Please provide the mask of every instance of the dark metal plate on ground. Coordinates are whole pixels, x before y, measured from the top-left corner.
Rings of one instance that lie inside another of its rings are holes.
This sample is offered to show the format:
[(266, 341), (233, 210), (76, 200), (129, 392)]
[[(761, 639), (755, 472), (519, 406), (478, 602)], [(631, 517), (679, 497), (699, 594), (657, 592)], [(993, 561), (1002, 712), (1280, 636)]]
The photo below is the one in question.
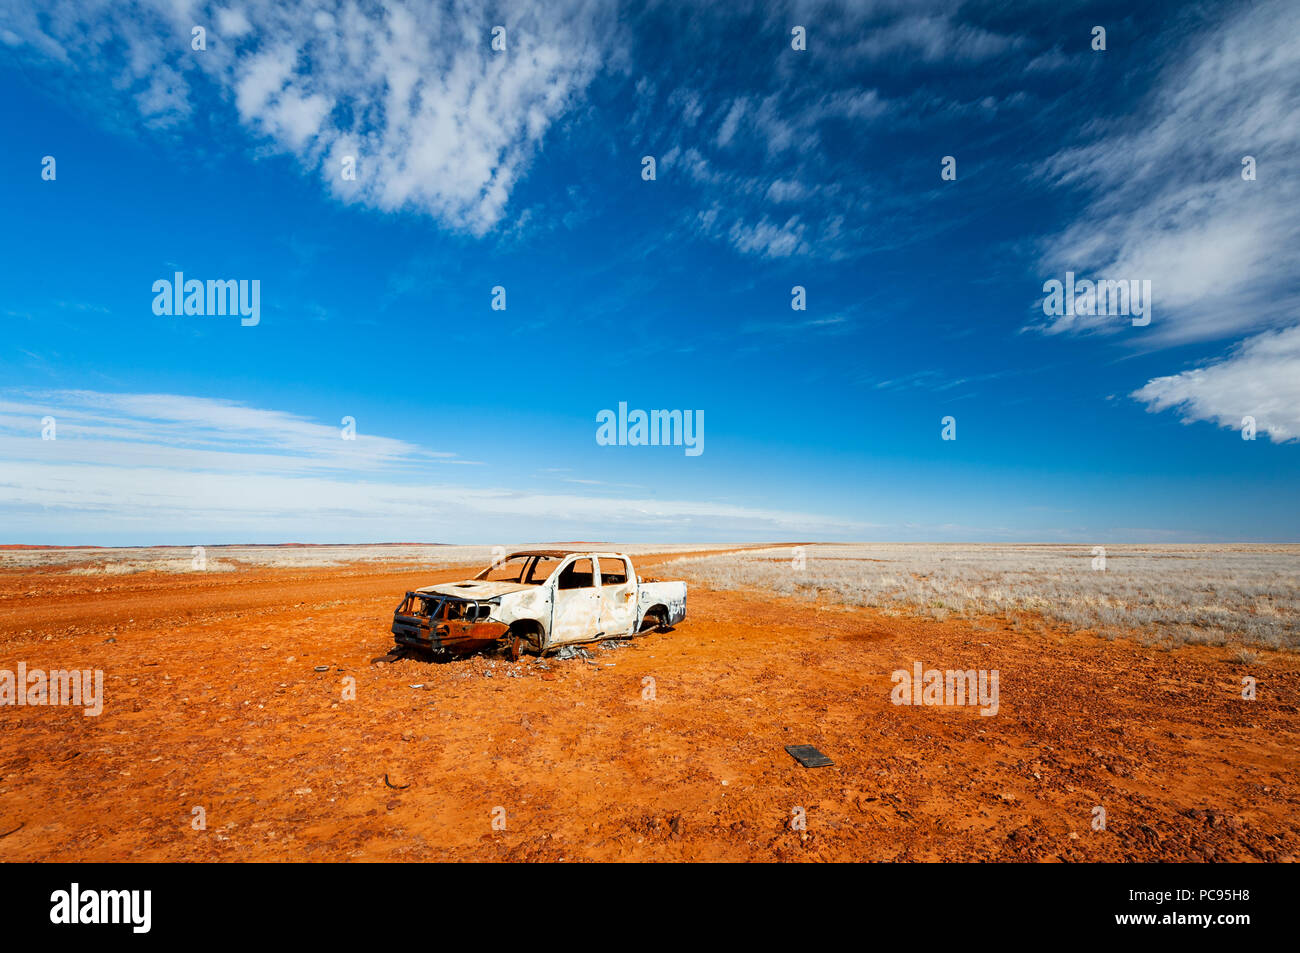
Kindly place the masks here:
[(785, 750), (801, 764), (806, 768), (831, 766), (835, 763), (812, 745), (786, 745)]

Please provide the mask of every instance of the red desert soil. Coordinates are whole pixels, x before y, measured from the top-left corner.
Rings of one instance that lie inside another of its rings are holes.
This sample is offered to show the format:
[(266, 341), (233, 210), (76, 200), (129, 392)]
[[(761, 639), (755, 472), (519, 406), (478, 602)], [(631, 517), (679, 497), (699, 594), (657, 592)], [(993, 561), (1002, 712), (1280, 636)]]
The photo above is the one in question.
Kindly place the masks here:
[[(107, 702), (100, 718), (57, 707), (0, 708), (0, 860), (236, 860), (1294, 860), (1300, 835), (1297, 753), (1300, 749), (1300, 656), (1268, 652), (1247, 666), (1225, 648), (1158, 649), (1081, 634), (1035, 633), (1005, 620), (939, 622), (737, 592), (692, 589), (686, 622), (618, 649), (595, 649), (592, 659), (368, 664), (389, 648), (391, 611), (405, 589), (466, 576), (463, 570), (416, 571), (355, 567), (94, 577), (26, 572), (0, 572), (0, 668), (102, 668)], [(892, 705), (890, 673), (916, 661), (928, 667), (1000, 670), (1000, 711), (982, 718), (976, 709)], [(805, 770), (784, 751), (787, 744), (815, 744), (835, 766)], [(672, 555), (638, 559), (653, 574), (670, 577)], [(1241, 699), (1242, 675), (1258, 678), (1258, 700)], [(806, 810), (807, 831), (790, 829), (795, 806)], [(1095, 806), (1106, 809), (1106, 830), (1092, 829)], [(341, 698), (345, 677), (355, 678), (355, 701)], [(193, 830), (196, 806), (206, 813), (206, 830)]]

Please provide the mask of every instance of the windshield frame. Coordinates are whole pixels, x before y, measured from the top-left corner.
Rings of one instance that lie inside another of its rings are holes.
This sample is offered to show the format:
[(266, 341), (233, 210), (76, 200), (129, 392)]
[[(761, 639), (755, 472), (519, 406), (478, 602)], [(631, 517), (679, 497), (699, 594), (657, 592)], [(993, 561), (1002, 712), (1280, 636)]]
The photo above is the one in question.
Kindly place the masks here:
[[(489, 581), (522, 585), (543, 586), (555, 577), (556, 571), (565, 565), (573, 557), (572, 553), (558, 558), (553, 554), (525, 553), (516, 553), (506, 557), (500, 562), (488, 566), (473, 577), (474, 581)], [(506, 568), (515, 561), (522, 561), (522, 567), (516, 578), (503, 580), (488, 580), (489, 573)], [(544, 563), (549, 566), (546, 576), (540, 579), (533, 579), (534, 575)]]
[[(514, 582), (522, 585), (531, 573), (537, 557), (532, 554), (512, 554), (498, 563), (494, 562), (474, 576), (473, 580), (480, 581)], [(516, 579), (496, 580), (488, 580), (489, 574), (495, 571), (507, 569), (517, 561), (521, 563)]]

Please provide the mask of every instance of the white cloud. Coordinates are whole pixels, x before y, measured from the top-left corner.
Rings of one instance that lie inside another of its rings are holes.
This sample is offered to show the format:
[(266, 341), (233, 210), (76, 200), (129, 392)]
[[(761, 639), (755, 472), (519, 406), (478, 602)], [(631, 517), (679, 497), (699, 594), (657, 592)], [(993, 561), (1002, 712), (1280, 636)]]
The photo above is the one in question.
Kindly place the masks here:
[[(306, 0), (255, 0), (236, 6), (151, 0), (129, 5), (82, 0), (52, 0), (39, 11), (19, 7), (12, 16), (13, 35), (39, 55), (105, 80), (104, 89), (127, 90), (150, 125), (174, 125), (187, 119), (199, 104), (196, 91), (214, 86), (248, 128), (318, 172), (327, 188), (341, 198), (386, 210), (412, 210), (432, 215), (451, 227), (481, 235), (504, 217), (511, 190), (527, 171), (551, 125), (577, 101), (608, 55), (618, 31), (610, 8), (593, 0), (572, 0), (492, 14), (466, 1), (398, 0), (378, 6), (344, 3), (331, 15)], [(207, 26), (207, 50), (191, 51), (188, 39), (192, 25)], [(499, 23), (507, 28), (507, 51), (490, 49), (491, 29)], [(357, 157), (357, 180), (343, 180), (340, 173), (344, 154)]]
[[(23, 394), (0, 400), (0, 456), (11, 461), (23, 460), (77, 464), (161, 464), (208, 470), (253, 468), (288, 473), (306, 473), (320, 470), (397, 471), (436, 462), (459, 462), (450, 451), (430, 451), (409, 442), (368, 434), (364, 425), (356, 427), (355, 439), (342, 439), (343, 427), (323, 424), (290, 413), (254, 408), (234, 401), (169, 394), (129, 394), (82, 391), (51, 391)], [(46, 415), (56, 418), (56, 441), (31, 440), (41, 432), (37, 424)]]
[(188, 118), (192, 110), (187, 98), (187, 86), (179, 72), (163, 66), (155, 70), (148, 79), (147, 86), (135, 95), (136, 106), (147, 125), (159, 127), (172, 126)]
[(734, 100), (726, 113), (720, 126), (715, 140), (718, 147), (724, 147), (730, 144), (740, 126), (741, 121), (748, 107), (746, 99), (742, 97)]
[(679, 89), (669, 95), (669, 105), (680, 109), (683, 123), (688, 126), (694, 126), (703, 114), (704, 110), (704, 103), (698, 95), (690, 90)]
[(754, 224), (735, 222), (727, 236), (735, 248), (743, 253), (754, 253), (768, 258), (784, 257), (808, 251), (803, 237), (805, 228), (794, 215), (782, 225), (775, 224), (765, 218)]
[[(1042, 260), (1047, 279), (1072, 269), (1079, 277), (1151, 280), (1151, 325), (1138, 333), (1125, 320), (1048, 320), (1044, 331), (1119, 333), (1146, 346), (1164, 346), (1255, 333), (1215, 364), (1151, 380), (1132, 395), (1154, 411), (1178, 407), (1187, 421), (1203, 420), (1238, 429), (1247, 414), (1275, 441), (1293, 440), (1300, 431), (1299, 350), (1300, 284), (1300, 96), (1300, 6), (1274, 1), (1239, 8), (1227, 21), (1210, 25), (1171, 57), (1148, 98), (1131, 118), (1119, 121), (1096, 120), (1087, 127), (1087, 143), (1057, 152), (1039, 170), (1045, 180), (1081, 191), (1088, 199), (1078, 220), (1048, 241)], [(1242, 159), (1250, 155), (1256, 162), (1257, 180), (1244, 180)]]
[[(741, 506), (723, 502), (597, 496), (442, 483), (401, 484), (371, 479), (348, 480), (323, 476), (290, 476), (252, 471), (190, 471), (172, 467), (19, 463), (8, 469), (0, 487), (0, 509), (38, 510), (46, 531), (40, 538), (90, 525), (117, 530), (134, 526), (140, 542), (154, 541), (169, 533), (175, 521), (210, 532), (227, 527), (241, 528), (248, 538), (306, 541), (300, 533), (309, 526), (317, 538), (329, 538), (335, 528), (345, 541), (407, 540), (408, 536), (429, 539), (482, 539), (475, 531), (485, 521), (518, 527), (521, 532), (542, 530), (542, 538), (561, 536), (576, 527), (600, 527), (614, 537), (630, 529), (681, 529), (696, 538), (701, 530), (749, 534), (766, 529), (779, 536), (801, 531), (848, 531), (865, 525), (809, 514)], [(329, 521), (324, 537), (318, 535), (321, 521)], [(15, 525), (5, 518), (11, 534)]]
[(802, 183), (797, 181), (778, 178), (771, 183), (766, 193), (766, 198), (769, 202), (780, 203), (796, 201), (803, 199), (808, 195), (810, 190)]
[[(7, 542), (110, 539), (140, 543), (192, 540), (294, 541), (479, 540), (494, 538), (629, 538), (633, 536), (742, 538), (861, 532), (866, 525), (824, 516), (705, 500), (599, 496), (488, 485), (487, 468), (440, 469), (439, 464), (470, 462), (397, 439), (366, 434), (361, 420), (355, 441), (342, 440), (340, 428), (286, 412), (256, 408), (230, 401), (178, 395), (62, 391), (0, 396), (0, 520)], [(55, 416), (57, 440), (41, 440), (43, 416)]]
[[(1054, 184), (1082, 189), (1089, 199), (1076, 223), (1051, 239), (1042, 258), (1048, 278), (1072, 269), (1082, 277), (1151, 279), (1153, 287), (1153, 320), (1143, 340), (1166, 344), (1209, 339), (1295, 323), (1300, 303), (1300, 127), (1295, 117), (1300, 106), (1300, 7), (1289, 1), (1246, 7), (1228, 22), (1211, 26), (1169, 63), (1147, 101), (1130, 120), (1093, 123), (1090, 142), (1058, 152), (1040, 170)], [(1249, 154), (1258, 160), (1258, 181), (1243, 181), (1241, 159)]]
[(252, 26), (247, 17), (241, 9), (236, 8), (216, 8), (216, 21), (220, 34), (229, 37), (242, 37), (252, 31)]
[(907, 16), (883, 27), (868, 30), (866, 37), (853, 46), (854, 55), (874, 59), (895, 55), (913, 57), (928, 62), (980, 62), (1002, 54), (1021, 44), (1020, 38), (999, 34), (968, 24), (957, 23), (948, 15)]
[(1049, 72), (1065, 68), (1071, 64), (1071, 58), (1064, 53), (1059, 46), (1055, 46), (1031, 59), (1024, 69), (1033, 73), (1038, 71)]
[[(626, 125), (629, 135), (662, 145), (661, 178), (671, 179), (676, 170), (699, 189), (698, 213), (688, 219), (706, 238), (728, 242), (735, 250), (758, 257), (811, 256), (836, 260), (920, 240), (955, 221), (917, 215), (912, 190), (897, 187), (873, 154), (875, 141), (889, 141), (891, 131), (950, 124), (965, 111), (986, 115), (1025, 103), (1026, 97), (982, 95), (971, 105), (935, 98), (925, 77), (934, 63), (965, 72), (979, 90), (989, 86), (988, 59), (1025, 47), (1028, 40), (968, 23), (929, 0), (871, 0), (861, 3), (798, 0), (748, 6), (764, 20), (760, 35), (787, 38), (792, 24), (808, 24), (809, 48), (805, 54), (783, 48), (756, 73), (750, 63), (731, 63), (734, 11), (727, 5), (699, 6), (691, 19), (691, 34), (659, 60), (660, 73), (689, 83), (654, 103), (654, 84), (638, 85), (638, 107)], [(923, 74), (910, 93), (886, 93), (874, 83), (890, 82), (893, 73)], [(699, 121), (681, 122), (679, 102), (704, 103)], [(794, 209), (773, 207), (798, 203), (798, 224), (780, 224)], [(736, 74), (745, 77), (739, 94), (732, 79)], [(723, 73), (700, 64), (724, 63)], [(883, 73), (878, 61), (890, 59)]]
[(1147, 404), (1150, 412), (1178, 409), (1185, 422), (1202, 420), (1241, 430), (1244, 416), (1254, 416), (1258, 432), (1266, 432), (1274, 442), (1286, 442), (1300, 438), (1300, 325), (1286, 330), (1259, 334), (1244, 341), (1225, 359), (1207, 366), (1152, 380), (1130, 396)]

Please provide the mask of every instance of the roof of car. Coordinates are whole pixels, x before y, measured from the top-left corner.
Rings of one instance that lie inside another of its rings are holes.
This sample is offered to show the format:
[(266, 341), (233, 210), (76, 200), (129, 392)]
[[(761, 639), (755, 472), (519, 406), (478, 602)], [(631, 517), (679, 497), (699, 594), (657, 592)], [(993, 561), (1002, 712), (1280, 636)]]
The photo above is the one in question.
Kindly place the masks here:
[(573, 554), (580, 553), (586, 555), (615, 555), (604, 550), (570, 550), (528, 550), (518, 551), (511, 553), (511, 557), (520, 556), (540, 556), (558, 558), (562, 558)]

